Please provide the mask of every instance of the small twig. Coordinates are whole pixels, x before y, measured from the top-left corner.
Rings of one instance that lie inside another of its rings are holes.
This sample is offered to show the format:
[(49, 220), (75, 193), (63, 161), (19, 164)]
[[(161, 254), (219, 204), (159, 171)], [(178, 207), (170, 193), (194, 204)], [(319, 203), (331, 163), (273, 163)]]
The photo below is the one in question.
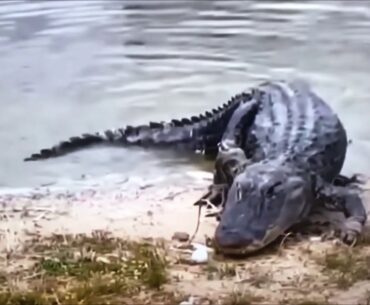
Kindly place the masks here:
[(294, 291), (302, 293), (306, 293), (306, 294), (310, 292), (306, 290), (301, 288), (295, 287), (280, 287), (279, 289), (286, 291)]
[(31, 275), (24, 277), (23, 280), (27, 280), (35, 278), (39, 276), (40, 275), (44, 274), (44, 272), (37, 272), (39, 273), (35, 273)]
[(181, 191), (176, 192), (166, 195), (168, 196), (163, 197), (163, 200), (172, 200), (176, 197), (184, 193), (185, 191), (183, 190)]
[(350, 248), (352, 248), (356, 245), (357, 241), (357, 238), (355, 237), (353, 242), (350, 244)]
[(38, 221), (45, 217), (49, 212), (50, 211), (44, 211), (44, 212), (40, 214), (32, 220), (37, 221)]
[(290, 235), (292, 235), (292, 232), (288, 232), (290, 233), (285, 234), (280, 244), (279, 249), (280, 251), (283, 247), (285, 242)]
[(56, 293), (54, 291), (53, 295), (57, 304), (57, 305), (61, 305), (60, 301)]
[(192, 236), (189, 240), (189, 244), (191, 244), (193, 241), (198, 231), (200, 224), (200, 220), (201, 210), (203, 205), (201, 203), (198, 207), (198, 210), (197, 223), (195, 231)]

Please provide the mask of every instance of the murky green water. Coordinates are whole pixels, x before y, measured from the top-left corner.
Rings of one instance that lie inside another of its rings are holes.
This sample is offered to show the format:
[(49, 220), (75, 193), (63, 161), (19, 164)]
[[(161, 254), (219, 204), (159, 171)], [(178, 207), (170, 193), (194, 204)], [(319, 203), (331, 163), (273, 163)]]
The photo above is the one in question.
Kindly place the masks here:
[(184, 1), (123, 1), (104, 0), (98, 1), (2, 1), (0, 5), (0, 186), (27, 186), (78, 179), (84, 174), (98, 178), (111, 174), (119, 176), (140, 175), (154, 176), (186, 171), (197, 167), (166, 154), (159, 155), (139, 150), (100, 148), (82, 151), (65, 157), (42, 162), (24, 163), (21, 159), (31, 153), (54, 144), (63, 138), (90, 131), (192, 115), (222, 103), (241, 90), (268, 78), (304, 77), (310, 81), (316, 89), (340, 115), (353, 141), (345, 165), (345, 172), (361, 172), (370, 174), (370, 124), (368, 120), (370, 109), (370, 1), (232, 1), (190, 0)]

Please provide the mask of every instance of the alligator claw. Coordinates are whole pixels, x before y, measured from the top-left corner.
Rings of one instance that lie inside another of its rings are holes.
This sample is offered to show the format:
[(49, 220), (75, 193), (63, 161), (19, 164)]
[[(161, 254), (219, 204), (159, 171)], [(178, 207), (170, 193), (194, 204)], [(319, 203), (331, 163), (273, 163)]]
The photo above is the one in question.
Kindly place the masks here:
[(340, 239), (346, 244), (353, 246), (357, 243), (357, 236), (358, 236), (357, 232), (351, 231), (347, 231), (345, 232), (341, 232), (341, 234)]
[(214, 211), (216, 212), (211, 212), (206, 214), (205, 216), (206, 218), (215, 217), (217, 221), (220, 221), (221, 217), (221, 215), (222, 211)]
[(208, 217), (206, 218), (211, 217), (218, 217), (220, 214), (220, 212), (218, 211), (214, 212), (211, 212), (206, 214), (205, 217)]
[(348, 186), (357, 187), (360, 185), (365, 185), (367, 181), (366, 177), (364, 175), (360, 174), (355, 174), (349, 177), (342, 175), (337, 176), (334, 180), (333, 184), (336, 186), (341, 186), (346, 187)]
[(336, 234), (335, 230), (330, 230), (328, 231), (327, 231), (321, 234), (321, 240), (324, 241), (333, 240), (337, 234)]
[(347, 219), (340, 229), (340, 239), (346, 244), (348, 244), (352, 246), (356, 244), (358, 236), (361, 234), (362, 230), (362, 224), (359, 222), (353, 219)]
[(350, 176), (351, 183), (356, 184), (362, 184), (360, 185), (366, 184), (367, 180), (365, 175), (361, 174), (354, 174), (351, 178)]
[(209, 197), (211, 193), (209, 190), (206, 194), (202, 195), (202, 197), (196, 201), (193, 205), (196, 206), (203, 206), (208, 205), (208, 202), (207, 197)]
[(348, 219), (345, 223), (341, 224), (339, 228), (336, 228), (322, 234), (322, 240), (331, 240), (337, 238), (339, 238), (341, 242), (342, 242), (347, 245), (353, 246), (357, 243), (358, 237), (360, 234), (362, 230), (362, 225), (358, 221), (350, 219)]

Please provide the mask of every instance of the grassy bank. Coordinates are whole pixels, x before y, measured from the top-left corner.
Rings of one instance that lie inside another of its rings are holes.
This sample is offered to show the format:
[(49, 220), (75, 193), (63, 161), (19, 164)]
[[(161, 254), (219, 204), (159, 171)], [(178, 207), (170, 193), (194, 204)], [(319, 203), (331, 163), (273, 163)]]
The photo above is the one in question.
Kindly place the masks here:
[[(116, 237), (104, 231), (96, 231), (89, 235), (84, 234), (72, 235), (53, 235), (45, 237), (34, 237), (26, 241), (20, 253), (9, 253), (1, 259), (0, 287), (0, 304), (24, 305), (121, 304), (179, 304), (194, 296), (187, 304), (220, 304), (225, 305), (268, 304), (273, 300), (282, 304), (337, 304), (328, 300), (342, 289), (349, 289), (357, 283), (370, 280), (369, 244), (366, 240), (354, 249), (342, 246), (332, 246), (320, 249), (307, 245), (293, 245), (304, 268), (298, 269), (297, 261), (286, 264), (293, 253), (288, 241), (285, 248), (271, 249), (273, 253), (244, 260), (234, 261), (212, 256), (207, 264), (199, 265), (191, 265), (185, 258), (189, 253), (175, 251), (170, 242), (162, 240), (149, 240), (132, 241)], [(300, 279), (291, 275), (283, 279), (282, 274), (283, 261), (289, 273), (297, 271)], [(276, 292), (281, 298), (275, 298), (269, 289), (278, 283), (281, 287)], [(363, 304), (370, 301), (370, 294), (365, 292)], [(320, 288), (313, 289), (315, 283)], [(195, 284), (186, 288), (189, 283)]]
[(13, 265), (8, 272), (1, 274), (0, 278), (2, 289), (0, 296), (0, 304), (123, 304), (128, 304), (152, 299), (162, 303), (172, 303), (177, 297), (173, 294), (164, 292), (162, 287), (168, 280), (166, 255), (164, 246), (159, 244), (131, 242), (115, 238), (104, 232), (96, 232), (90, 236), (84, 235), (54, 235), (50, 237), (39, 239), (33, 239), (26, 243), (22, 255), (7, 258), (9, 259), (8, 266)]

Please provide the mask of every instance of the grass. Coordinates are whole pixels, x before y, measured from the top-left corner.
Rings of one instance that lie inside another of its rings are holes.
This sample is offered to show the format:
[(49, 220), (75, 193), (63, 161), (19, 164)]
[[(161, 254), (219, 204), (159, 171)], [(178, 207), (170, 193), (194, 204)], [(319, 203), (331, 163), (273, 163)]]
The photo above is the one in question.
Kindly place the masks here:
[(212, 280), (222, 280), (226, 278), (232, 278), (236, 276), (237, 274), (237, 268), (235, 264), (229, 263), (231, 264), (225, 263), (217, 263), (213, 261), (209, 261), (206, 266), (203, 267), (203, 269), (206, 273), (207, 275), (207, 279)]
[(344, 289), (348, 288), (358, 281), (370, 280), (370, 257), (358, 248), (339, 247), (331, 250), (316, 258), (317, 263), (323, 266), (323, 272), (329, 277), (330, 281), (336, 284), (338, 288)]
[(47, 297), (37, 292), (19, 293), (13, 293), (7, 292), (5, 293), (1, 293), (0, 296), (0, 304), (3, 305), (46, 305), (59, 304), (56, 302), (51, 300)]
[(357, 246), (369, 246), (370, 244), (370, 229), (369, 227), (365, 227), (362, 233), (359, 238), (358, 243), (357, 241)]
[(263, 298), (255, 295), (247, 291), (234, 291), (223, 300), (222, 305), (251, 305), (257, 303), (255, 302), (260, 302), (264, 299)]
[(10, 282), (17, 283), (22, 281), (22, 290), (16, 285), (3, 285), (0, 294), (0, 305), (36, 305), (53, 304), (58, 305), (81, 304), (111, 304), (118, 303), (122, 304), (131, 303), (130, 299), (138, 295), (145, 296), (161, 291), (163, 301), (170, 295), (161, 290), (164, 284), (168, 282), (168, 265), (165, 248), (161, 245), (141, 242), (127, 241), (112, 237), (108, 234), (96, 231), (92, 236), (80, 235), (74, 236), (70, 235), (66, 236), (55, 235), (49, 238), (33, 241), (27, 245), (24, 254), (34, 261), (32, 267), (26, 270), (7, 275), (1, 274), (0, 280), (4, 283)]
[(0, 285), (2, 285), (6, 283), (7, 282), (7, 278), (5, 273), (1, 271), (0, 272)]
[(318, 300), (308, 298), (305, 298), (301, 299), (292, 299), (284, 300), (279, 304), (283, 304), (300, 305), (329, 305), (329, 303), (325, 300), (322, 299)]

